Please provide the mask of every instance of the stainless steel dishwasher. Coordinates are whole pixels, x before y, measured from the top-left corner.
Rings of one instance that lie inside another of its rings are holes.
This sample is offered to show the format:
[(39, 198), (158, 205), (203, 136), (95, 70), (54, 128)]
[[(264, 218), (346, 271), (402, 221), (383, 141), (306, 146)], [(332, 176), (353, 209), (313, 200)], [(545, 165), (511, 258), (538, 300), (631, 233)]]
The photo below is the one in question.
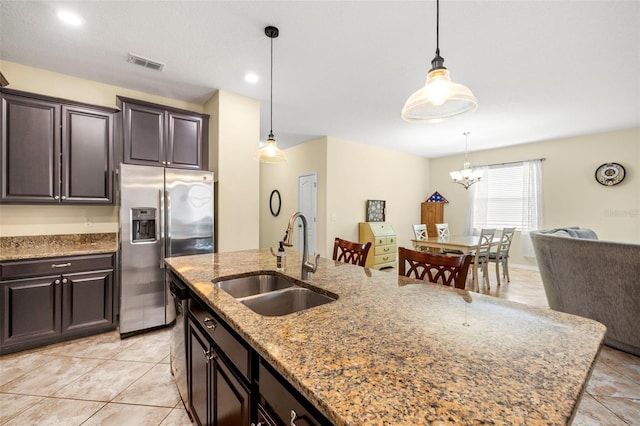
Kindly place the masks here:
[(188, 306), (189, 292), (187, 287), (169, 271), (167, 271), (167, 285), (172, 297), (176, 315), (175, 323), (172, 327), (170, 333), (170, 358), (171, 372), (174, 377), (180, 395), (188, 414), (192, 419), (188, 394), (187, 375), (187, 351), (185, 338), (186, 332), (186, 317)]

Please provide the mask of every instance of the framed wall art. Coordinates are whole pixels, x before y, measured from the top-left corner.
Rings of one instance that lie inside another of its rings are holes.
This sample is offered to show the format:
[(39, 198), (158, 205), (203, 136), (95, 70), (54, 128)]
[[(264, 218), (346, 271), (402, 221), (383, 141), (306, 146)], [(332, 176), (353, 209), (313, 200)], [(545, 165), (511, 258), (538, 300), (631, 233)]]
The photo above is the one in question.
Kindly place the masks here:
[(366, 213), (366, 222), (384, 222), (386, 217), (385, 210), (385, 206), (386, 202), (383, 200), (367, 200)]

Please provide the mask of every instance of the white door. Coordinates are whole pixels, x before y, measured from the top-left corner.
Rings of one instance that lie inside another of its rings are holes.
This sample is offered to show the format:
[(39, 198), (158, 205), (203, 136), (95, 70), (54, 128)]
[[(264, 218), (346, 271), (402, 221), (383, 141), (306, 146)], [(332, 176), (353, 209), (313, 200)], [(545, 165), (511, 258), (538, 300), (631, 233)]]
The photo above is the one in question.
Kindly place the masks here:
[[(310, 173), (298, 176), (298, 210), (304, 215), (307, 220), (307, 228), (308, 247), (310, 256), (314, 256), (317, 251), (316, 245), (317, 225), (317, 173)], [(302, 235), (303, 229), (301, 219), (296, 222), (298, 227), (297, 232), (298, 250), (301, 254), (303, 251), (303, 239)]]

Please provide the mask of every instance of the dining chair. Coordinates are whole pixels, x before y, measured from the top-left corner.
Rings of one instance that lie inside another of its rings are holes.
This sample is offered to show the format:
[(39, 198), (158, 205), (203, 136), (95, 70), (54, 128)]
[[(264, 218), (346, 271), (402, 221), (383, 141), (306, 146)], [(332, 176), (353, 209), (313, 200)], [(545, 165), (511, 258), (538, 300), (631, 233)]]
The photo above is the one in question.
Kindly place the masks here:
[[(441, 223), (435, 224), (438, 234), (438, 238), (443, 239), (447, 239), (450, 237), (450, 233), (448, 223)], [(465, 253), (459, 250), (451, 249), (442, 249), (441, 252), (447, 254), (463, 255)]]
[(335, 239), (332, 259), (338, 261), (338, 262), (349, 263), (360, 266), (365, 266), (369, 250), (371, 246), (371, 241), (364, 244), (341, 239), (336, 237)]
[(487, 271), (487, 266), (489, 262), (489, 255), (491, 248), (492, 242), (495, 236), (496, 229), (482, 229), (480, 233), (477, 246), (475, 247), (473, 257), (471, 262), (472, 266), (473, 281), (472, 286), (473, 291), (479, 291), (478, 278), (478, 272), (480, 268), (482, 270), (483, 276), (487, 289), (491, 288)]
[(428, 235), (427, 228), (426, 224), (413, 224), (412, 226), (413, 228), (414, 236), (416, 240), (424, 241), (428, 239)]
[(399, 260), (399, 274), (408, 277), (413, 277), (418, 279), (440, 284), (461, 289), (465, 289), (467, 275), (472, 256), (468, 255), (458, 256), (450, 256), (439, 254), (421, 252), (400, 247), (398, 250)]
[(509, 283), (510, 281), (508, 263), (509, 253), (516, 227), (510, 227), (508, 228), (504, 228), (502, 232), (501, 240), (496, 249), (491, 251), (489, 255), (489, 262), (494, 262), (496, 266), (496, 272), (497, 284), (501, 285), (500, 278), (499, 267), (502, 266), (503, 276)]

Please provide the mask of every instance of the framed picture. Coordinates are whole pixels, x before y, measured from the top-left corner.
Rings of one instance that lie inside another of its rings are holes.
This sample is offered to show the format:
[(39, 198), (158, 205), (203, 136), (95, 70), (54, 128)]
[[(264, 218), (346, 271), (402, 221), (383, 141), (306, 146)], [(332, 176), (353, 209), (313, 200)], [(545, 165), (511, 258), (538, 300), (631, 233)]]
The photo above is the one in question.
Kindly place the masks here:
[(385, 200), (367, 200), (366, 217), (366, 222), (385, 222)]

